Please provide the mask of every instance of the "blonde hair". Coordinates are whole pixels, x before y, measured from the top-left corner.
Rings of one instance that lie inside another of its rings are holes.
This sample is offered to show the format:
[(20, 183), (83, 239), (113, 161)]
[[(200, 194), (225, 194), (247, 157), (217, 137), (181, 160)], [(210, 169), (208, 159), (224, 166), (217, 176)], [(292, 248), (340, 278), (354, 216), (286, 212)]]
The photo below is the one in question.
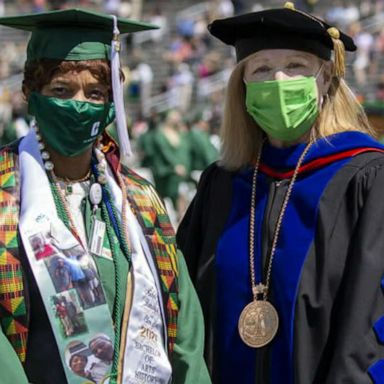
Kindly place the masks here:
[[(221, 129), (222, 148), (221, 153), (221, 163), (226, 169), (236, 170), (247, 165), (255, 159), (263, 136), (263, 132), (246, 110), (245, 99), (245, 85), (243, 79), (246, 60), (242, 60), (235, 68), (232, 73), (227, 86), (224, 114)], [(374, 137), (378, 135), (369, 124), (367, 117), (362, 107), (351, 90), (342, 78), (333, 77), (329, 90), (323, 101), (321, 111), (311, 132), (311, 139), (315, 140), (333, 134), (346, 131), (357, 131), (366, 133)]]

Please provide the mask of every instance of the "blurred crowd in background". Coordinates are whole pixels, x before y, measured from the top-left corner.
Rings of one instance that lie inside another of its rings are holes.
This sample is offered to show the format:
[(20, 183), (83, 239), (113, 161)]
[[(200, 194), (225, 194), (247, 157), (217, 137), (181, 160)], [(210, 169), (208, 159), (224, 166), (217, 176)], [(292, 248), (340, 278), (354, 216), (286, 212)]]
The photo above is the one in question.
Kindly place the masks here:
[[(72, 7), (79, 7), (146, 21), (158, 25), (160, 29), (141, 33), (124, 39), (122, 60), (125, 77), (125, 97), (130, 135), (133, 143), (135, 155), (130, 165), (140, 173), (154, 182), (158, 190), (165, 199), (176, 225), (193, 195), (196, 184), (203, 169), (218, 158), (220, 143), (218, 135), (224, 98), (224, 88), (235, 63), (233, 51), (215, 41), (208, 33), (207, 26), (211, 20), (262, 9), (266, 7), (282, 6), (284, 1), (216, 0), (201, 2), (182, 0), (76, 0), (0, 0), (0, 16), (56, 10)], [(347, 80), (354, 90), (362, 103), (373, 104), (384, 112), (384, 0), (304, 0), (295, 2), (296, 8), (310, 11), (353, 36), (357, 47), (357, 52), (348, 56)], [(24, 135), (29, 128), (30, 120), (24, 99), (20, 90), (28, 33), (0, 27), (0, 144), (5, 144)]]

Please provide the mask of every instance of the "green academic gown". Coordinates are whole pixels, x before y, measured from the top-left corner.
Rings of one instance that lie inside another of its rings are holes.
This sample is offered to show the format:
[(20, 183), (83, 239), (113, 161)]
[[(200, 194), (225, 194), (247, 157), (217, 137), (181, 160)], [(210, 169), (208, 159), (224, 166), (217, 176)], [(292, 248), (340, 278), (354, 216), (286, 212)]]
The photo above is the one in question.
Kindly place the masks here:
[(212, 163), (217, 160), (218, 160), (219, 156), (218, 150), (212, 144), (209, 137), (209, 133), (197, 128), (192, 128), (189, 133), (190, 146), (191, 150), (191, 170), (199, 170), (201, 171), (205, 169)]
[[(0, 328), (0, 367), (1, 371), (0, 384), (20, 384), (31, 383), (36, 384), (67, 383), (50, 324), (42, 302), (38, 288), (23, 247), (20, 242), (20, 258), (23, 268), (24, 282), (28, 300), (29, 331), (26, 362), (22, 365), (8, 339)], [(182, 384), (211, 383), (203, 357), (204, 329), (202, 313), (199, 301), (190, 279), (182, 253), (178, 253), (178, 267), (179, 271), (178, 288), (179, 309), (177, 324), (177, 335), (171, 359), (173, 384)], [(112, 311), (115, 296), (115, 274), (113, 261), (106, 258), (94, 256), (94, 258), (109, 307)], [(120, 276), (123, 286), (122, 292), (126, 291), (127, 278), (129, 269), (129, 264), (122, 251), (117, 252)], [(85, 216), (86, 228), (89, 233), (89, 207), (86, 203)], [(121, 298), (121, 305), (125, 302), (125, 294)], [(1, 287), (4, 291), (7, 287)]]
[[(180, 143), (176, 146), (172, 145), (163, 133), (161, 129), (155, 131), (152, 137), (152, 146), (153, 152), (150, 156), (152, 161), (151, 168), (152, 169), (157, 191), (163, 198), (167, 197), (171, 198), (174, 204), (177, 202), (179, 183), (188, 178), (190, 170), (190, 143), (187, 133), (180, 133)], [(175, 169), (176, 165), (182, 165), (186, 170), (186, 177), (180, 176), (175, 173)]]

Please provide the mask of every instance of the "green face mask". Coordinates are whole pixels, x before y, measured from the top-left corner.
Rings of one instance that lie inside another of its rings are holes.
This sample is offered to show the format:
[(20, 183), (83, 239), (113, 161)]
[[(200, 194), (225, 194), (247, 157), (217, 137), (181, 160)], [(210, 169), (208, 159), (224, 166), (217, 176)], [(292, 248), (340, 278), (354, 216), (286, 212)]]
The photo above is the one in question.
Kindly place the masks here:
[(248, 112), (260, 127), (265, 131), (267, 135), (279, 140), (286, 141), (293, 141), (298, 139), (310, 129), (315, 121), (319, 113), (317, 95), (317, 88), (315, 76), (286, 80), (278, 80), (259, 82), (251, 82), (246, 84), (246, 107)]
[(113, 103), (98, 104), (70, 99), (61, 99), (42, 95), (36, 92), (32, 92), (29, 99), (28, 105), (29, 113), (35, 116), (40, 132), (46, 144), (63, 156), (72, 157), (79, 155), (91, 147), (97, 138), (104, 130), (115, 118), (115, 112)]

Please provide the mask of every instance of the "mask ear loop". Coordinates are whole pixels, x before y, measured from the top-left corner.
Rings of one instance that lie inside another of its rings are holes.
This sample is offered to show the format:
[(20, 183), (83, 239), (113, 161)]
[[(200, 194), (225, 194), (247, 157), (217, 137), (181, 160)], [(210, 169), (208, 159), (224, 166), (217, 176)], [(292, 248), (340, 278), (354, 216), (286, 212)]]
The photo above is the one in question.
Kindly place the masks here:
[(315, 77), (316, 81), (321, 72), (324, 66), (324, 62), (323, 62), (317, 71), (314, 77)]
[[(328, 99), (328, 94), (324, 94), (320, 96), (319, 101), (319, 107), (323, 108), (324, 104)], [(324, 66), (324, 62), (323, 62), (317, 71), (314, 77), (317, 82), (318, 77), (320, 74)]]

